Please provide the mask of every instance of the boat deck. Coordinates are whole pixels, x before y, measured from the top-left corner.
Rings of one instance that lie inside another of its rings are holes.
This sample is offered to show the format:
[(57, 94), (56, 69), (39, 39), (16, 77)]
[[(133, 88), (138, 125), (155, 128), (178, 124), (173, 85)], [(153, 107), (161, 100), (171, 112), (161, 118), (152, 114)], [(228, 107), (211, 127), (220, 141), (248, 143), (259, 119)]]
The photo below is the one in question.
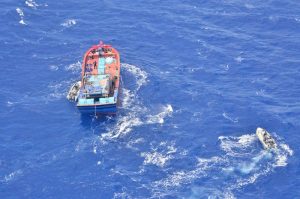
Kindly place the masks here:
[(112, 47), (107, 45), (102, 46), (97, 48), (93, 47), (86, 52), (82, 66), (82, 86), (79, 94), (77, 106), (83, 106), (115, 104), (117, 100), (120, 77), (120, 60), (118, 52)]

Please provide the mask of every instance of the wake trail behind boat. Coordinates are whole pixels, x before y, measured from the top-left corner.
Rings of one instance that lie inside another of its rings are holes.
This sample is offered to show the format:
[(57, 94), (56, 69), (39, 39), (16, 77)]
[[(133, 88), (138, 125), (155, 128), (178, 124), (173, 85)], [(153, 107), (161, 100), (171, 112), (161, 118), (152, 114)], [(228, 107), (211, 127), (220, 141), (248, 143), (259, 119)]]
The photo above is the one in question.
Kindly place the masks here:
[[(208, 175), (210, 180), (224, 181), (223, 182), (220, 187), (210, 187), (213, 189), (208, 189), (210, 197), (230, 198), (234, 198), (233, 191), (256, 182), (262, 176), (270, 175), (274, 168), (280, 166), (282, 167), (287, 165), (288, 157), (293, 155), (293, 151), (281, 139), (279, 142), (278, 150), (272, 151), (263, 150), (259, 144), (258, 139), (255, 134), (246, 134), (239, 136), (219, 136), (220, 148), (224, 153), (223, 155), (215, 156), (208, 158), (197, 157), (198, 162), (193, 169), (185, 170), (178, 170), (168, 174), (166, 178), (163, 178), (152, 183), (152, 191), (154, 197), (171, 192), (174, 192), (174, 189), (180, 189), (181, 185), (186, 184), (191, 184), (195, 181), (201, 179), (205, 180)], [(200, 196), (206, 195), (205, 191), (200, 188), (202, 187), (193, 186), (194, 191), (194, 195), (196, 190)]]
[[(143, 105), (142, 101), (137, 99), (138, 95), (138, 92), (143, 85), (144, 87), (147, 83), (147, 73), (137, 66), (128, 64), (126, 63), (122, 63), (120, 68), (124, 68), (134, 79), (135, 85), (133, 89), (126, 88), (126, 83), (123, 84), (122, 91), (122, 105), (120, 108), (119, 116), (118, 114), (116, 124), (114, 127), (110, 127), (110, 129), (107, 133), (101, 134), (101, 139), (115, 139), (125, 135), (132, 131), (136, 127), (143, 125), (160, 124), (164, 124), (164, 118), (171, 115), (173, 109), (170, 104), (163, 106), (160, 113), (152, 115), (150, 110)], [(145, 118), (145, 121), (140, 120)]]

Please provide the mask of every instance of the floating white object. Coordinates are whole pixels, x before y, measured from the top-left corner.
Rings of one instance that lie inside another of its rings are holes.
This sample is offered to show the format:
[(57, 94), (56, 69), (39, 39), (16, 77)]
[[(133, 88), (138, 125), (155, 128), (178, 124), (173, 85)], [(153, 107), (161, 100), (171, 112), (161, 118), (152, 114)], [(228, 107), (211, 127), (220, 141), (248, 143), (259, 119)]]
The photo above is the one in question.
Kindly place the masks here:
[(68, 93), (67, 98), (69, 100), (76, 101), (76, 99), (78, 95), (78, 93), (80, 89), (81, 85), (81, 81), (77, 81), (79, 82), (74, 83), (71, 87)]
[(266, 149), (276, 149), (277, 147), (277, 145), (274, 139), (265, 129), (258, 127), (256, 130), (256, 134), (258, 138), (262, 144), (265, 150)]

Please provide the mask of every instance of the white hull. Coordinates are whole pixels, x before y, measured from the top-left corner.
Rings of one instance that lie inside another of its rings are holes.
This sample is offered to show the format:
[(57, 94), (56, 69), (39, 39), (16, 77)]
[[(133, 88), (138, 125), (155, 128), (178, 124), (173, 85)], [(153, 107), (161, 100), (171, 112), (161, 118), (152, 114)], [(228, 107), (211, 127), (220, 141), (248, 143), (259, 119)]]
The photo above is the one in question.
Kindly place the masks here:
[(78, 96), (79, 91), (81, 86), (81, 81), (77, 81), (79, 82), (74, 83), (70, 89), (68, 93), (67, 98), (69, 100), (76, 101)]
[(276, 149), (277, 147), (277, 145), (275, 141), (271, 136), (270, 133), (268, 133), (265, 129), (258, 127), (256, 131), (256, 134), (262, 145), (263, 145), (264, 149)]

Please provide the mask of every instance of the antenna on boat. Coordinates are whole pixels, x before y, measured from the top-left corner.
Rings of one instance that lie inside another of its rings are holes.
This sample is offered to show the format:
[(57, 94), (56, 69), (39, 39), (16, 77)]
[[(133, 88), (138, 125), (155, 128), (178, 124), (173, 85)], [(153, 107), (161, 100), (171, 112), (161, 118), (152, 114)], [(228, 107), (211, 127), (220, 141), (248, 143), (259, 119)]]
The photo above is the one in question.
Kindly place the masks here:
[(99, 44), (97, 45), (100, 47), (102, 47), (104, 43), (102, 43), (104, 42), (100, 40)]

